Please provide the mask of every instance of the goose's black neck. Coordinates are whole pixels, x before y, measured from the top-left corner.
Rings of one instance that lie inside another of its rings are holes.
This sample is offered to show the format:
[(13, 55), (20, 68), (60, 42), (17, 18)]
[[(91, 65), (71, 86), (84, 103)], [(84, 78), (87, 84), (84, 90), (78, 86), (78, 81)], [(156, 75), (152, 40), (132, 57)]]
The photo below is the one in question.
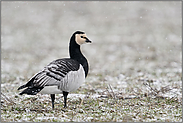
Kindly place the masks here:
[(77, 44), (75, 40), (75, 36), (73, 35), (70, 40), (69, 48), (70, 58), (75, 60), (80, 63), (83, 67), (85, 72), (85, 78), (87, 76), (88, 72), (88, 64), (87, 60), (83, 55), (81, 52), (80, 47), (81, 46)]

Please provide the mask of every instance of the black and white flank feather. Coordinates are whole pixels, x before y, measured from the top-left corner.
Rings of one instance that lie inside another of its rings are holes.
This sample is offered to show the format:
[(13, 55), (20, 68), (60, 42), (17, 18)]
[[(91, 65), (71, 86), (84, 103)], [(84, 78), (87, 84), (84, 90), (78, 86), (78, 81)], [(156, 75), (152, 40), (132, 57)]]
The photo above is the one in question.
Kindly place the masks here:
[(63, 93), (64, 99), (64, 107), (66, 107), (67, 96), (69, 92), (74, 91), (79, 88), (81, 84), (85, 81), (85, 77), (87, 76), (89, 67), (88, 68), (88, 63), (86, 58), (82, 54), (80, 49), (80, 45), (86, 43), (91, 43), (91, 42), (87, 37), (85, 33), (80, 31), (76, 31), (72, 36), (70, 40), (69, 48), (70, 58), (56, 59), (58, 60), (53, 61), (32, 77), (26, 84), (19, 87), (18, 90), (25, 88), (27, 88), (21, 92), (20, 95), (26, 94), (31, 95), (35, 95), (38, 93), (49, 94), (51, 95), (52, 103), (52, 107), (54, 110), (54, 106), (55, 94), (59, 94)]

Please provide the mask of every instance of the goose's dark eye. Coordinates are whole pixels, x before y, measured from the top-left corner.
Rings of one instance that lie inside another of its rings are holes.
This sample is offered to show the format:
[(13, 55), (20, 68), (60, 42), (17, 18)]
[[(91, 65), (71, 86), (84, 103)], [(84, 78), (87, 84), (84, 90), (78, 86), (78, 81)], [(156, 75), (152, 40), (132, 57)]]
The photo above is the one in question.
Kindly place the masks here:
[(82, 35), (81, 38), (84, 38)]

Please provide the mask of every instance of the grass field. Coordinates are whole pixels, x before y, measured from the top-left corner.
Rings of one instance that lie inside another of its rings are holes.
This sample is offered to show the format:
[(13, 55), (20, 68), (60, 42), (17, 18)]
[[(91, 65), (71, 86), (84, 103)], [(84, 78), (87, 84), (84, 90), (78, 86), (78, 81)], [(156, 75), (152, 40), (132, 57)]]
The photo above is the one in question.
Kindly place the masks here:
[[(127, 2), (123, 1), (109, 2), (58, 2), (4, 2), (1, 3), (1, 100), (1, 121), (4, 122), (67, 122), (127, 122), (182, 122), (182, 52), (181, 48), (182, 44), (182, 22), (181, 1), (151, 2), (142, 1), (140, 2)], [(51, 100), (49, 95), (38, 94), (35, 96), (24, 95), (20, 96), (17, 89), (20, 85), (24, 84), (36, 73), (53, 60), (60, 58), (69, 57), (68, 45), (71, 35), (77, 30), (85, 31), (87, 35), (94, 43), (81, 46), (83, 53), (89, 61), (90, 69), (85, 83), (75, 92), (71, 92), (68, 96), (68, 108), (63, 108), (63, 98), (62, 94), (56, 95), (55, 110), (51, 109)]]

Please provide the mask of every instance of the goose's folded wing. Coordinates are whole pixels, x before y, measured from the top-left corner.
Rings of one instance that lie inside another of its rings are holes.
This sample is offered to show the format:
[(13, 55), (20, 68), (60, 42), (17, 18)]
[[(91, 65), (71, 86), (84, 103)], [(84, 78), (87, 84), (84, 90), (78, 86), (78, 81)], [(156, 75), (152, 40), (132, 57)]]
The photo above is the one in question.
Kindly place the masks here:
[(79, 68), (79, 63), (77, 61), (70, 59), (59, 59), (57, 60), (52, 62), (44, 68), (42, 72), (41, 72), (39, 76), (36, 76), (36, 81), (32, 82), (36, 84), (36, 86), (44, 86), (55, 85), (59, 84), (64, 77), (71, 71), (77, 71)]
[(21, 94), (27, 93), (31, 94), (33, 92), (27, 92), (28, 90), (34, 90), (34, 93), (36, 89), (36, 94), (44, 88), (45, 86), (60, 85), (60, 82), (64, 82), (61, 80), (71, 71), (76, 71), (78, 70), (80, 65), (79, 64), (78, 62), (72, 59), (60, 59), (56, 60), (47, 65), (44, 69), (32, 77), (28, 82), (28, 83), (18, 88), (18, 90), (23, 88), (28, 87), (27, 89), (29, 89), (26, 91), (24, 90)]

